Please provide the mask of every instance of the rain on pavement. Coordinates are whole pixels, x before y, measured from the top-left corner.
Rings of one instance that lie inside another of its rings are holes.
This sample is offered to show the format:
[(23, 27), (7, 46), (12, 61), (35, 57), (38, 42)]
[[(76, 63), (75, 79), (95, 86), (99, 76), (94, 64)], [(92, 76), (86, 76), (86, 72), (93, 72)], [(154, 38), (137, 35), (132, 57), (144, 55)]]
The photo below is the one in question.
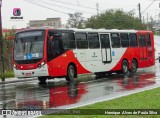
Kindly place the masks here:
[(121, 96), (137, 92), (143, 90), (145, 90), (160, 86), (159, 72), (159, 68), (160, 66), (158, 62), (156, 62), (156, 68), (155, 66), (150, 68), (139, 70), (136, 74), (120, 75), (115, 74), (109, 75), (103, 78), (95, 79), (95, 76), (91, 75), (90, 76), (91, 80), (84, 82), (80, 82), (79, 80), (81, 79), (75, 79), (75, 81), (68, 83), (63, 79), (58, 82), (53, 81), (55, 80), (50, 81), (50, 80), (44, 85), (39, 84), (37, 80), (30, 81), (20, 82), (5, 84), (1, 84), (0, 87), (0, 109), (42, 109), (53, 108), (57, 109), (66, 108), (71, 108), (97, 102), (98, 101), (102, 101), (112, 99), (118, 96)]

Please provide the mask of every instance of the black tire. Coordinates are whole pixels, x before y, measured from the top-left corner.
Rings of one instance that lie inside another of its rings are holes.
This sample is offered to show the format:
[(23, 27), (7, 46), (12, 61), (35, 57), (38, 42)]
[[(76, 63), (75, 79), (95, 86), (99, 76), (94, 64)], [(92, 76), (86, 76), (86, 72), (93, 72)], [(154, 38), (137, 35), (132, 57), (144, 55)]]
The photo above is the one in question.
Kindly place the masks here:
[(75, 67), (73, 65), (69, 65), (67, 71), (66, 81), (73, 81), (75, 77), (76, 73)]
[(42, 83), (46, 83), (47, 78), (45, 77), (38, 77), (39, 82)]
[(132, 65), (131, 72), (134, 73), (137, 71), (138, 65), (136, 60), (132, 60)]
[(122, 63), (122, 72), (123, 74), (127, 74), (129, 70), (129, 68), (127, 60), (124, 60)]
[(95, 73), (96, 77), (94, 78), (97, 79), (101, 78), (101, 74), (99, 73)]
[(106, 73), (100, 72), (96, 73), (95, 72), (96, 78), (96, 79), (105, 78), (106, 77)]
[(104, 79), (106, 77), (106, 73), (101, 73), (101, 75)]
[(107, 76), (111, 76), (112, 74), (112, 72), (107, 72)]

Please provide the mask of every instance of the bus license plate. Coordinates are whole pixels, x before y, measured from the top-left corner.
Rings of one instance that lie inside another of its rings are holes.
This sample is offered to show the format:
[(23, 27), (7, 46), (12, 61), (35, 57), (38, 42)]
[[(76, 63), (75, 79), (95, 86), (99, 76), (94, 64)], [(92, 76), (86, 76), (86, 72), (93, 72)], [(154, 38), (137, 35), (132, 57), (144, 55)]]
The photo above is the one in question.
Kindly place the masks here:
[(31, 73), (26, 73), (26, 76), (29, 77), (31, 76)]

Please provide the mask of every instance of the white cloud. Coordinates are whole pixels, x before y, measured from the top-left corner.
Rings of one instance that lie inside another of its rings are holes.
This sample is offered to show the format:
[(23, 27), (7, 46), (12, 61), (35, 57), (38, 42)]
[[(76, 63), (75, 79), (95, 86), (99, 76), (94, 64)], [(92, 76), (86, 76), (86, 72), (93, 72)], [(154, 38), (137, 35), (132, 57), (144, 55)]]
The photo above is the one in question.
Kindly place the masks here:
[[(14, 26), (17, 28), (22, 28), (27, 26), (27, 23), (29, 23), (29, 20), (39, 20), (48, 18), (53, 17), (59, 17), (62, 19), (62, 23), (66, 23), (67, 18), (68, 20), (68, 15), (51, 10), (39, 6), (33, 5), (28, 3), (23, 0), (3, 0), (2, 9), (2, 26), (5, 28), (11, 28)], [(61, 0), (57, 0), (55, 1), (59, 1), (62, 3), (54, 2), (51, 0), (38, 0), (40, 1), (44, 1), (44, 3), (48, 2), (52, 5), (46, 4), (42, 4), (53, 9), (68, 13), (73, 13), (76, 11), (83, 11), (84, 17), (89, 17), (94, 14), (96, 14), (96, 10), (90, 9), (86, 9), (88, 8), (78, 6), (78, 1), (79, 1), (79, 5), (85, 6), (87, 7), (91, 7), (95, 8), (96, 7), (96, 3), (99, 3), (99, 9), (102, 11), (112, 8), (121, 8), (125, 10), (125, 11), (129, 11), (135, 9), (135, 11), (137, 14), (138, 16), (138, 8), (137, 6), (140, 1), (141, 5), (142, 11), (153, 1), (149, 0), (108, 0), (67, 0), (69, 1)], [(158, 12), (159, 8), (159, 2), (157, 1), (154, 3), (153, 3), (143, 15), (147, 16), (146, 15), (146, 14), (148, 11), (149, 15), (155, 15), (154, 17), (157, 18), (156, 15)], [(24, 19), (20, 21), (12, 20), (9, 18), (13, 16), (13, 8), (21, 8), (22, 15), (21, 15)], [(69, 2), (72, 4), (77, 4), (77, 5), (61, 4), (65, 2)], [(68, 7), (72, 9), (68, 9), (64, 8), (64, 7)], [(59, 7), (61, 6), (65, 6), (63, 7)], [(37, 0), (33, 0), (35, 1)]]

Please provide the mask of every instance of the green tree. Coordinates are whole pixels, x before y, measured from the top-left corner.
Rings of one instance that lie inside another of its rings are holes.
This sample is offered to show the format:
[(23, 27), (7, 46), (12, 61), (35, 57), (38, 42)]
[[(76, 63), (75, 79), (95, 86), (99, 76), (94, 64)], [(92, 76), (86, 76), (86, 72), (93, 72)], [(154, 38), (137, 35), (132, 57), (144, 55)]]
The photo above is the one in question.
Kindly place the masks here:
[(3, 37), (3, 46), (4, 44), (3, 49), (4, 47), (3, 51), (5, 64), (5, 71), (13, 70), (12, 69), (12, 51), (13, 43), (13, 39), (9, 40), (7, 40), (7, 37), (10, 36), (14, 36), (16, 31), (17, 30), (13, 29), (9, 32), (4, 34)]
[(86, 21), (85, 23), (85, 27), (88, 28), (99, 29), (97, 28), (113, 29), (146, 29), (146, 25), (141, 23), (139, 19), (139, 18), (134, 17), (134, 13), (132, 12), (124, 12), (124, 11), (120, 9), (116, 10), (110, 9), (112, 10), (108, 10), (103, 13), (102, 13), (99, 15), (93, 16)]
[(83, 28), (84, 26), (84, 17), (83, 19), (82, 14), (83, 13), (77, 12), (73, 14), (69, 14), (69, 18), (67, 23), (67, 27), (74, 28)]
[(154, 24), (154, 20), (151, 16), (150, 18), (150, 22), (147, 23), (147, 29), (150, 30), (155, 33)]

